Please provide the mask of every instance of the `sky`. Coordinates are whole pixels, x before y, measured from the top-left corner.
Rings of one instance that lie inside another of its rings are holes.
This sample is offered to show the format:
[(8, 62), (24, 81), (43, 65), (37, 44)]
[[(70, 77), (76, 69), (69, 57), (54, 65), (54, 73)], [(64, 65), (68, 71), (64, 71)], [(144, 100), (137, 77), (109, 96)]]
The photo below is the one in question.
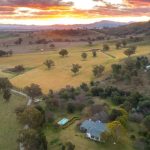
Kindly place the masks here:
[(109, 20), (122, 22), (139, 21), (146, 21), (150, 20), (150, 0), (0, 0), (0, 24), (12, 24), (35, 25), (42, 25), (65, 24), (82, 24), (91, 23), (103, 20)]

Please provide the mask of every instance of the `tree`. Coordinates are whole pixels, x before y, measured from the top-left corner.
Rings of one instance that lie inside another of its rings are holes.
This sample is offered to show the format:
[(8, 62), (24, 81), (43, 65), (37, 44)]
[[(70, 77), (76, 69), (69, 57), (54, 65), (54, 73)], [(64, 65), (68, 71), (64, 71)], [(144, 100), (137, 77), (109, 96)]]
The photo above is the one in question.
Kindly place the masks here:
[(97, 57), (97, 53), (96, 50), (93, 50), (92, 53), (93, 57)]
[(61, 150), (66, 150), (66, 149), (65, 145), (62, 145)]
[(1, 77), (3, 78), (0, 77), (0, 91), (2, 89), (3, 90), (12, 88), (12, 84), (11, 83), (8, 79), (9, 78), (5, 78)]
[(35, 84), (31, 84), (30, 86), (26, 86), (24, 89), (24, 90), (28, 96), (32, 98), (33, 101), (36, 97), (38, 97), (42, 95), (41, 87), (40, 89), (39, 85)]
[(129, 116), (129, 120), (133, 122), (140, 123), (141, 123), (141, 122), (143, 119), (143, 114), (142, 113), (134, 112), (132, 113), (130, 113)]
[(68, 51), (66, 49), (63, 49), (58, 53), (63, 57), (68, 55)]
[(3, 98), (8, 102), (9, 101), (11, 97), (11, 93), (10, 89), (4, 89), (3, 93), (4, 91)]
[(34, 129), (24, 129), (20, 131), (18, 139), (18, 142), (22, 143), (24, 148), (27, 150), (47, 150), (47, 141), (45, 136), (42, 132), (38, 131), (37, 131)]
[(111, 137), (111, 135), (108, 131), (104, 131), (106, 132), (101, 133), (101, 141), (104, 142), (109, 141)]
[(121, 47), (121, 43), (119, 42), (117, 42), (116, 45), (116, 49), (119, 49)]
[(2, 50), (0, 50), (0, 57), (7, 56), (7, 52), (6, 52)]
[(111, 99), (114, 104), (117, 105), (123, 104), (123, 103), (125, 100), (125, 98), (121, 96), (119, 92), (115, 91), (116, 92), (112, 92)]
[(44, 122), (44, 117), (40, 111), (34, 107), (27, 107), (21, 114), (20, 112), (18, 116), (17, 116), (19, 121), (20, 121), (21, 124), (26, 125), (26, 123), (29, 127), (34, 128), (38, 128), (42, 126)]
[(53, 67), (55, 64), (53, 60), (46, 60), (44, 63), (44, 65), (46, 65), (48, 69), (52, 69), (50, 68)]
[(73, 64), (71, 70), (74, 74), (77, 74), (80, 70), (82, 67), (78, 64)]
[(98, 65), (93, 68), (93, 73), (95, 77), (97, 77), (101, 76), (105, 69), (105, 67), (101, 65), (98, 66)]
[(142, 77), (134, 76), (133, 75), (132, 80), (133, 85), (138, 86), (143, 85), (143, 80), (140, 78)]
[(81, 89), (86, 92), (89, 90), (88, 84), (83, 82), (80, 86)]
[(22, 43), (23, 39), (22, 38), (18, 38), (15, 42), (16, 45), (20, 45)]
[(104, 44), (103, 47), (103, 51), (108, 51), (110, 48), (108, 44)]
[(75, 109), (75, 107), (74, 103), (70, 103), (72, 102), (68, 103), (67, 107), (67, 111), (70, 113), (74, 113)]
[(141, 57), (137, 57), (136, 64), (136, 68), (139, 69), (145, 69), (146, 66), (149, 65), (149, 61), (148, 57), (142, 56)]
[(115, 142), (120, 141), (122, 137), (123, 137), (125, 133), (125, 129), (124, 128), (119, 121), (114, 121), (110, 123), (108, 123), (108, 131), (110, 132), (111, 136), (114, 141)]
[(145, 127), (150, 131), (150, 115), (149, 115), (144, 118), (144, 122), (143, 122)]
[(123, 114), (117, 109), (112, 109), (111, 113), (109, 118), (110, 118), (111, 121), (117, 120), (115, 119), (119, 117)]
[(122, 66), (119, 64), (114, 64), (110, 67), (112, 68), (113, 77), (117, 78), (116, 77), (121, 73)]
[(124, 51), (124, 54), (128, 56), (129, 57), (134, 54), (135, 54), (136, 50), (136, 47), (131, 47)]
[(124, 109), (120, 108), (119, 111), (120, 111), (122, 115), (117, 118), (116, 120), (119, 121), (125, 128), (127, 126), (128, 114), (128, 112)]
[(15, 110), (16, 115), (18, 116), (22, 113), (23, 113), (26, 107), (26, 105), (20, 105), (16, 107)]
[(24, 71), (25, 71), (25, 69), (23, 65), (18, 65), (13, 68), (8, 69), (8, 71), (15, 72), (16, 73), (20, 73)]
[(45, 113), (45, 121), (48, 123), (53, 122), (55, 119), (54, 113), (49, 110), (46, 110)]
[(89, 47), (90, 46), (94, 45), (93, 44), (93, 43), (90, 39), (88, 42)]
[(54, 44), (50, 44), (50, 48), (55, 48), (55, 45)]
[(81, 56), (83, 59), (84, 60), (88, 59), (87, 58), (87, 53), (83, 52), (81, 55)]
[(150, 70), (147, 71), (147, 76), (150, 81)]
[(127, 43), (126, 39), (125, 41), (124, 39), (122, 42), (123, 47), (126, 47)]
[(93, 43), (90, 37), (86, 40), (88, 41), (88, 45), (91, 46), (93, 45)]
[(13, 55), (13, 51), (11, 50), (10, 50), (7, 52), (9, 56), (12, 56)]
[(136, 46), (132, 46), (129, 48), (133, 51), (136, 51), (137, 47)]
[(66, 145), (67, 149), (65, 150), (74, 150), (75, 149), (75, 145), (70, 142), (67, 142)]

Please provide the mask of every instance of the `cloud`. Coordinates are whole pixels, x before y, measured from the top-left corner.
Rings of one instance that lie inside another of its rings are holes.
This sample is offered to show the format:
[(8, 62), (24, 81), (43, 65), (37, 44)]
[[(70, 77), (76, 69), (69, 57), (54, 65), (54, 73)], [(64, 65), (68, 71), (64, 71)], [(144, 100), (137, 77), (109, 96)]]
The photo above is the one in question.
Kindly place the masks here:
[(40, 7), (47, 6), (47, 7), (54, 6), (58, 6), (62, 5), (60, 6), (65, 5), (65, 6), (68, 5), (72, 5), (72, 4), (71, 2), (65, 3), (61, 0), (1, 0), (0, 3), (1, 6), (14, 6), (19, 7), (17, 6), (22, 7), (38, 6)]
[[(85, 19), (86, 18), (90, 19), (94, 18), (115, 17), (134, 17), (145, 16), (150, 17), (150, 0), (89, 0), (88, 1), (92, 4), (92, 1), (94, 2), (91, 6), (91, 7), (85, 3), (83, 7), (84, 8), (89, 8), (87, 9), (82, 9), (83, 1), (81, 4), (80, 0), (0, 0), (0, 19), (6, 19), (4, 20), (11, 19), (17, 20), (22, 19), (41, 19), (62, 18), (68, 17), (73, 18), (81, 18)], [(81, 7), (76, 7), (76, 6), (80, 6)]]
[[(73, 4), (72, 2), (64, 2), (61, 0), (0, 0), (0, 18), (5, 18), (7, 19), (8, 17), (13, 18), (22, 17), (27, 14), (29, 15), (29, 19), (31, 17), (30, 12), (33, 15), (37, 15), (37, 9), (39, 12), (39, 16), (41, 12), (43, 10), (45, 10), (45, 14), (47, 10), (48, 12), (51, 8), (51, 11), (55, 10), (62, 11), (62, 13), (70, 8)], [(26, 10), (28, 8), (32, 9), (32, 11)], [(25, 8), (21, 10), (19, 8)], [(35, 14), (33, 13), (35, 10)], [(55, 13), (50, 13), (53, 14)], [(19, 14), (21, 15), (18, 15)]]
[(136, 7), (150, 6), (150, 0), (127, 0), (127, 3), (132, 5)]

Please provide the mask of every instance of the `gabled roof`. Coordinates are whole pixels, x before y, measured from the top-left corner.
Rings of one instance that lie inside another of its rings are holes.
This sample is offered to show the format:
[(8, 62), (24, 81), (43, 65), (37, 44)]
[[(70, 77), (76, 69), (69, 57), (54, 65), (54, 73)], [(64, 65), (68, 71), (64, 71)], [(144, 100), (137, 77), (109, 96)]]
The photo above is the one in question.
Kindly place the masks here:
[(80, 128), (83, 128), (87, 130), (96, 124), (92, 121), (90, 120), (86, 120), (81, 124)]
[(149, 65), (145, 67), (147, 68), (145, 69), (150, 69), (150, 65)]
[(99, 138), (101, 134), (102, 133), (107, 130), (107, 128), (105, 124), (98, 120), (99, 121), (86, 120), (81, 124), (80, 128), (83, 128), (87, 130), (87, 133), (90, 133), (90, 135), (95, 137)]

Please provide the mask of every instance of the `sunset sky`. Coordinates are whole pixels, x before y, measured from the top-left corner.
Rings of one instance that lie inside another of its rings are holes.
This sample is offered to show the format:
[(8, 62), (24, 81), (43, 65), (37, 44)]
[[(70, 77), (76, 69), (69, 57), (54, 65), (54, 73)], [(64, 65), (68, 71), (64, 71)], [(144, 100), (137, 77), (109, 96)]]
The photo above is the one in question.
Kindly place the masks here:
[(125, 22), (132, 21), (145, 21), (150, 20), (150, 0), (0, 0), (0, 23), (3, 24), (10, 24), (41, 25), (64, 24), (77, 24), (90, 23), (102, 20), (109, 20)]

